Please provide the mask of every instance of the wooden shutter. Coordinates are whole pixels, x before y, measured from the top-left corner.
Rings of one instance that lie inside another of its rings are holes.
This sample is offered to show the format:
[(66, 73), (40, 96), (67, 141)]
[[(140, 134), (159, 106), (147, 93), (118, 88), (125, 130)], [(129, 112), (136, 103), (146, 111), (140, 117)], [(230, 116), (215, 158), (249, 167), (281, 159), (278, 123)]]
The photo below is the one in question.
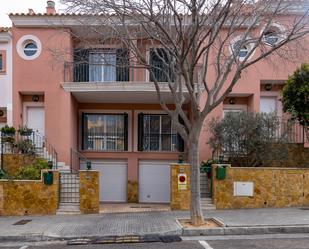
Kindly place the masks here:
[(89, 49), (76, 49), (74, 52), (74, 82), (89, 82)]
[(117, 63), (116, 72), (116, 81), (129, 81), (129, 53), (127, 49), (117, 49), (116, 54), (116, 65)]
[(143, 113), (139, 113), (138, 116), (138, 151), (143, 151), (144, 132), (144, 115)]
[(127, 151), (128, 149), (128, 115), (126, 112), (124, 115), (124, 150)]

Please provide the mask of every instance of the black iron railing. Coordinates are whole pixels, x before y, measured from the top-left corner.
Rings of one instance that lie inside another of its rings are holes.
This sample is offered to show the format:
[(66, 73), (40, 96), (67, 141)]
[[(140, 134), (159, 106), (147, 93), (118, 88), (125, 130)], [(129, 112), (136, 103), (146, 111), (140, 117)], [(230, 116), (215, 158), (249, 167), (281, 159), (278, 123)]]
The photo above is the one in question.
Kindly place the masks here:
[(82, 149), (84, 150), (97, 151), (126, 151), (128, 146), (127, 135), (126, 133), (110, 133), (90, 132), (84, 132), (83, 137)]
[(83, 154), (72, 148), (71, 149), (70, 161), (71, 171), (73, 173), (78, 173), (81, 167), (81, 165), (84, 165), (86, 168), (89, 163), (91, 168), (91, 163), (89, 159), (84, 156)]
[(48, 161), (52, 162), (53, 168), (57, 170), (58, 156), (56, 151), (54, 148), (47, 140), (43, 135), (36, 131), (33, 131), (22, 135), (17, 132), (14, 134), (10, 134), (0, 133), (0, 142), (1, 168), (3, 164), (3, 154), (22, 154), (31, 155), (37, 157), (42, 158)]
[[(130, 80), (129, 73), (129, 67), (115, 65), (115, 66), (102, 63), (74, 62), (66, 62), (64, 66), (64, 82), (113, 82), (117, 81), (121, 82)], [(104, 67), (108, 67), (107, 71)]]
[(142, 141), (142, 145), (143, 151), (182, 151), (183, 144), (182, 140), (178, 134), (144, 134), (143, 137)]

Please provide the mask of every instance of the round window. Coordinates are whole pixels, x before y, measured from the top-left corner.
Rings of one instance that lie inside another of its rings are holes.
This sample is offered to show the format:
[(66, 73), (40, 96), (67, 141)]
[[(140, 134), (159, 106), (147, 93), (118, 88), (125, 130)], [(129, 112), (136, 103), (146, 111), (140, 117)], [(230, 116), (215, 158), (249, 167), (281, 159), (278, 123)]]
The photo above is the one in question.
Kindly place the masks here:
[(42, 51), (42, 46), (41, 42), (38, 37), (37, 37), (33, 35), (23, 35), (18, 41), (16, 45), (16, 49), (20, 57), (25, 60), (33, 60), (39, 57)]
[(26, 41), (24, 46), (23, 51), (26, 56), (33, 56), (37, 53), (38, 49), (36, 42), (32, 41)]
[(264, 39), (266, 43), (273, 46), (274, 45), (278, 43), (279, 41), (279, 37), (277, 33), (276, 35), (276, 32), (271, 30), (271, 31), (266, 32), (264, 36)]
[(248, 55), (249, 51), (248, 46), (245, 45), (241, 46), (241, 41), (236, 41), (233, 46), (233, 49), (236, 53), (238, 50), (238, 57), (243, 59), (244, 58)]

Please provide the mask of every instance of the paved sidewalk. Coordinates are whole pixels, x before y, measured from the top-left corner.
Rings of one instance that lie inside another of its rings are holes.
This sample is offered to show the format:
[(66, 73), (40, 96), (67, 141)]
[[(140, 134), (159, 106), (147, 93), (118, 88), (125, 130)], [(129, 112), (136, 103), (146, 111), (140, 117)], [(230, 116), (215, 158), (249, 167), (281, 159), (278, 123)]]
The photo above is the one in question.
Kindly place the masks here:
[[(112, 235), (126, 235), (173, 234), (182, 235), (182, 229), (177, 223), (176, 218), (189, 218), (189, 212), (135, 212), (131, 213), (84, 215), (52, 216), (38, 216), (0, 217), (0, 241), (9, 240), (45, 240), (49, 238), (59, 239), (63, 239), (83, 237), (92, 237)], [(287, 208), (285, 209), (261, 209), (239, 210), (213, 210), (205, 212), (205, 217), (215, 217), (225, 224), (226, 228), (236, 229), (240, 227), (263, 227), (276, 226), (276, 227), (299, 226), (309, 229), (309, 210), (302, 210), (298, 208)], [(32, 221), (24, 225), (12, 225), (21, 219), (28, 219)]]

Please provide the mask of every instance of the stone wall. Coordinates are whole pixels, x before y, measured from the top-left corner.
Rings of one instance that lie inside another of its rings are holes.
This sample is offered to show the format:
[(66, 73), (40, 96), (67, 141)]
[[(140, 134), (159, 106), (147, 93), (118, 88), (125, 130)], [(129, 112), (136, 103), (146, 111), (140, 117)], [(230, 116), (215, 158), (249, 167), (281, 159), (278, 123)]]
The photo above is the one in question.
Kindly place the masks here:
[(82, 214), (86, 214), (99, 213), (100, 206), (99, 197), (99, 172), (97, 171), (89, 170), (81, 170), (80, 172), (79, 170), (80, 188), (80, 210)]
[(138, 194), (139, 189), (138, 188), (138, 182), (136, 181), (128, 181), (127, 188), (127, 202), (130, 203), (137, 203), (139, 201)]
[[(291, 168), (235, 168), (227, 167), (226, 178), (223, 180), (216, 180), (216, 169), (217, 165), (213, 165), (213, 199), (217, 209), (228, 209), (251, 208), (259, 208), (270, 207), (274, 208), (293, 207), (309, 206), (309, 169)], [(246, 182), (253, 183), (253, 196), (234, 196), (234, 182)]]
[(48, 215), (55, 214), (58, 207), (59, 194), (59, 174), (57, 171), (53, 171), (53, 185), (45, 185), (43, 179), (43, 172), (47, 172), (42, 170), (42, 180), (0, 180), (0, 216), (15, 215)]
[[(171, 164), (170, 168), (171, 172), (171, 199), (170, 206), (172, 210), (188, 210), (190, 207), (190, 165), (188, 164)], [(186, 183), (187, 184), (179, 185), (179, 177), (182, 173), (186, 175)]]
[(19, 169), (26, 166), (31, 165), (36, 159), (35, 157), (27, 155), (21, 154), (4, 154), (3, 157), (3, 168), (10, 176), (15, 177)]

